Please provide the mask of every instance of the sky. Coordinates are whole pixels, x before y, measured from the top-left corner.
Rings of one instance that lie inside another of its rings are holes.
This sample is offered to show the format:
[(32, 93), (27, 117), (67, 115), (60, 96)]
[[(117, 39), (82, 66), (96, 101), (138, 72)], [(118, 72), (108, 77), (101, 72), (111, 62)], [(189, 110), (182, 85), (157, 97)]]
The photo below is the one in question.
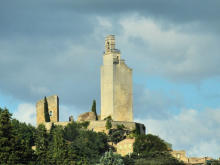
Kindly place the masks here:
[(205, 0), (120, 0), (113, 0), (109, 1), (103, 0), (82, 0), (78, 1), (64, 0), (18, 0), (0, 0), (0, 107), (7, 107), (14, 117), (24, 122), (36, 125), (36, 111), (35, 106), (36, 102), (44, 97), (56, 94), (60, 99), (60, 121), (67, 121), (71, 114), (76, 119), (79, 114), (90, 111), (93, 99), (97, 100), (97, 109), (100, 114), (100, 69), (104, 48), (105, 37), (110, 34), (114, 34), (116, 38), (116, 46), (121, 52), (121, 57), (125, 59), (127, 65), (133, 69), (133, 101), (134, 120), (145, 124), (146, 132), (157, 135), (171, 144), (174, 150), (187, 150), (187, 156), (209, 156), (215, 158), (220, 157), (220, 71), (219, 67), (220, 61), (220, 0), (209, 1)]

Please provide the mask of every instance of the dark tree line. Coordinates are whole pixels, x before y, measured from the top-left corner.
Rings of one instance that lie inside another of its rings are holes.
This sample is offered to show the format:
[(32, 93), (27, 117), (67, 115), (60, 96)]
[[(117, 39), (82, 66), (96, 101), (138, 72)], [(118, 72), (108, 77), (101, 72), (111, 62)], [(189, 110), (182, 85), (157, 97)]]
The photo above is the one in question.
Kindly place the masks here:
[[(74, 122), (70, 123), (64, 128), (61, 126), (55, 126), (53, 125), (50, 131), (47, 131), (44, 125), (40, 125), (36, 128), (30, 125), (22, 123), (15, 119), (11, 119), (11, 115), (7, 109), (0, 108), (0, 164), (34, 164), (38, 165), (59, 164), (67, 164), (65, 165), (74, 164), (94, 164), (98, 163), (103, 153), (107, 151), (109, 147), (107, 141), (107, 136), (103, 133), (97, 133), (84, 129), (89, 123), (82, 123), (78, 124)], [(31, 147), (35, 146), (34, 151)]]
[(44, 125), (40, 125), (36, 128), (30, 125), (22, 123), (15, 119), (12, 119), (12, 114), (6, 109), (0, 108), (0, 164), (14, 164), (55, 165), (86, 165), (99, 164), (103, 165), (120, 164), (130, 165), (147, 164), (151, 163), (152, 164), (181, 164), (169, 154), (167, 146), (163, 140), (156, 136), (152, 135), (135, 135), (136, 139), (134, 145), (134, 152), (129, 156), (123, 157), (113, 153), (108, 144), (108, 142), (112, 142), (116, 143), (124, 139), (130, 133), (122, 126), (118, 126), (118, 128), (109, 130), (109, 135), (102, 133), (97, 133), (86, 129), (89, 123), (88, 122), (82, 123), (71, 122), (65, 127), (52, 125), (51, 131), (47, 131)]

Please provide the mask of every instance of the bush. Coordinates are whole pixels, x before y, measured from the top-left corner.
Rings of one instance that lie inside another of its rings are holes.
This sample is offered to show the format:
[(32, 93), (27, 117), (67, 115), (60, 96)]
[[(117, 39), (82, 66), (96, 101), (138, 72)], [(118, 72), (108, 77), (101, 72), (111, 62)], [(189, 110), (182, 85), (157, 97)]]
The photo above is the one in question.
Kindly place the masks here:
[(111, 149), (110, 151), (106, 152), (105, 153), (101, 158), (100, 160), (100, 164), (97, 165), (124, 165), (124, 163), (122, 157), (120, 155), (116, 154), (113, 153)]

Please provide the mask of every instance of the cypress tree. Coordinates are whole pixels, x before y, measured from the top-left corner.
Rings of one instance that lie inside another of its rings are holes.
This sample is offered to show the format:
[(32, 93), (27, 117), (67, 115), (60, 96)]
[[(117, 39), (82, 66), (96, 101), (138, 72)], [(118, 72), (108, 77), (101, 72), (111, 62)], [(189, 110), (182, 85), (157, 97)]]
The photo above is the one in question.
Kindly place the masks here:
[(48, 107), (48, 103), (45, 95), (44, 100), (44, 110), (45, 122), (50, 122), (50, 118), (49, 114), (48, 110), (49, 112)]
[(96, 100), (93, 100), (92, 108), (91, 111), (95, 113), (96, 119), (97, 121), (98, 119), (98, 118), (96, 110)]

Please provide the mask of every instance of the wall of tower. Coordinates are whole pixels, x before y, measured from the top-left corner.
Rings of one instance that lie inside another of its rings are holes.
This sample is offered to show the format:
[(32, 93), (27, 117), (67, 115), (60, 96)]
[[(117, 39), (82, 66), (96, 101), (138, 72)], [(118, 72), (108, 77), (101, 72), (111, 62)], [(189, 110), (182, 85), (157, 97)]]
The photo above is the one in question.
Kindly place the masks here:
[(132, 69), (131, 69), (125, 64), (123, 60), (121, 60), (116, 66), (114, 77), (114, 116), (114, 120), (119, 121), (133, 121), (133, 109), (132, 86)]
[[(52, 96), (46, 97), (48, 105), (48, 113), (50, 117), (50, 122), (58, 122), (59, 120), (59, 100), (58, 96), (54, 95)], [(44, 109), (45, 103), (44, 99), (40, 100), (39, 100), (36, 105), (37, 115), (37, 125), (44, 123), (45, 123), (45, 116)]]
[(103, 119), (107, 117), (113, 115), (113, 80), (113, 75), (114, 71), (113, 60), (112, 56), (108, 55), (104, 55), (103, 58), (103, 66), (101, 66), (101, 120), (105, 120)]
[(120, 54), (119, 50), (115, 49), (115, 41), (114, 36), (111, 35), (106, 38), (105, 43), (105, 53), (103, 57), (103, 66), (101, 66), (101, 120), (109, 116), (111, 116), (114, 121), (133, 121), (133, 110), (132, 105), (133, 107), (132, 101), (133, 103), (132, 94), (132, 70), (128, 67), (126, 65), (123, 60), (120, 59)]

